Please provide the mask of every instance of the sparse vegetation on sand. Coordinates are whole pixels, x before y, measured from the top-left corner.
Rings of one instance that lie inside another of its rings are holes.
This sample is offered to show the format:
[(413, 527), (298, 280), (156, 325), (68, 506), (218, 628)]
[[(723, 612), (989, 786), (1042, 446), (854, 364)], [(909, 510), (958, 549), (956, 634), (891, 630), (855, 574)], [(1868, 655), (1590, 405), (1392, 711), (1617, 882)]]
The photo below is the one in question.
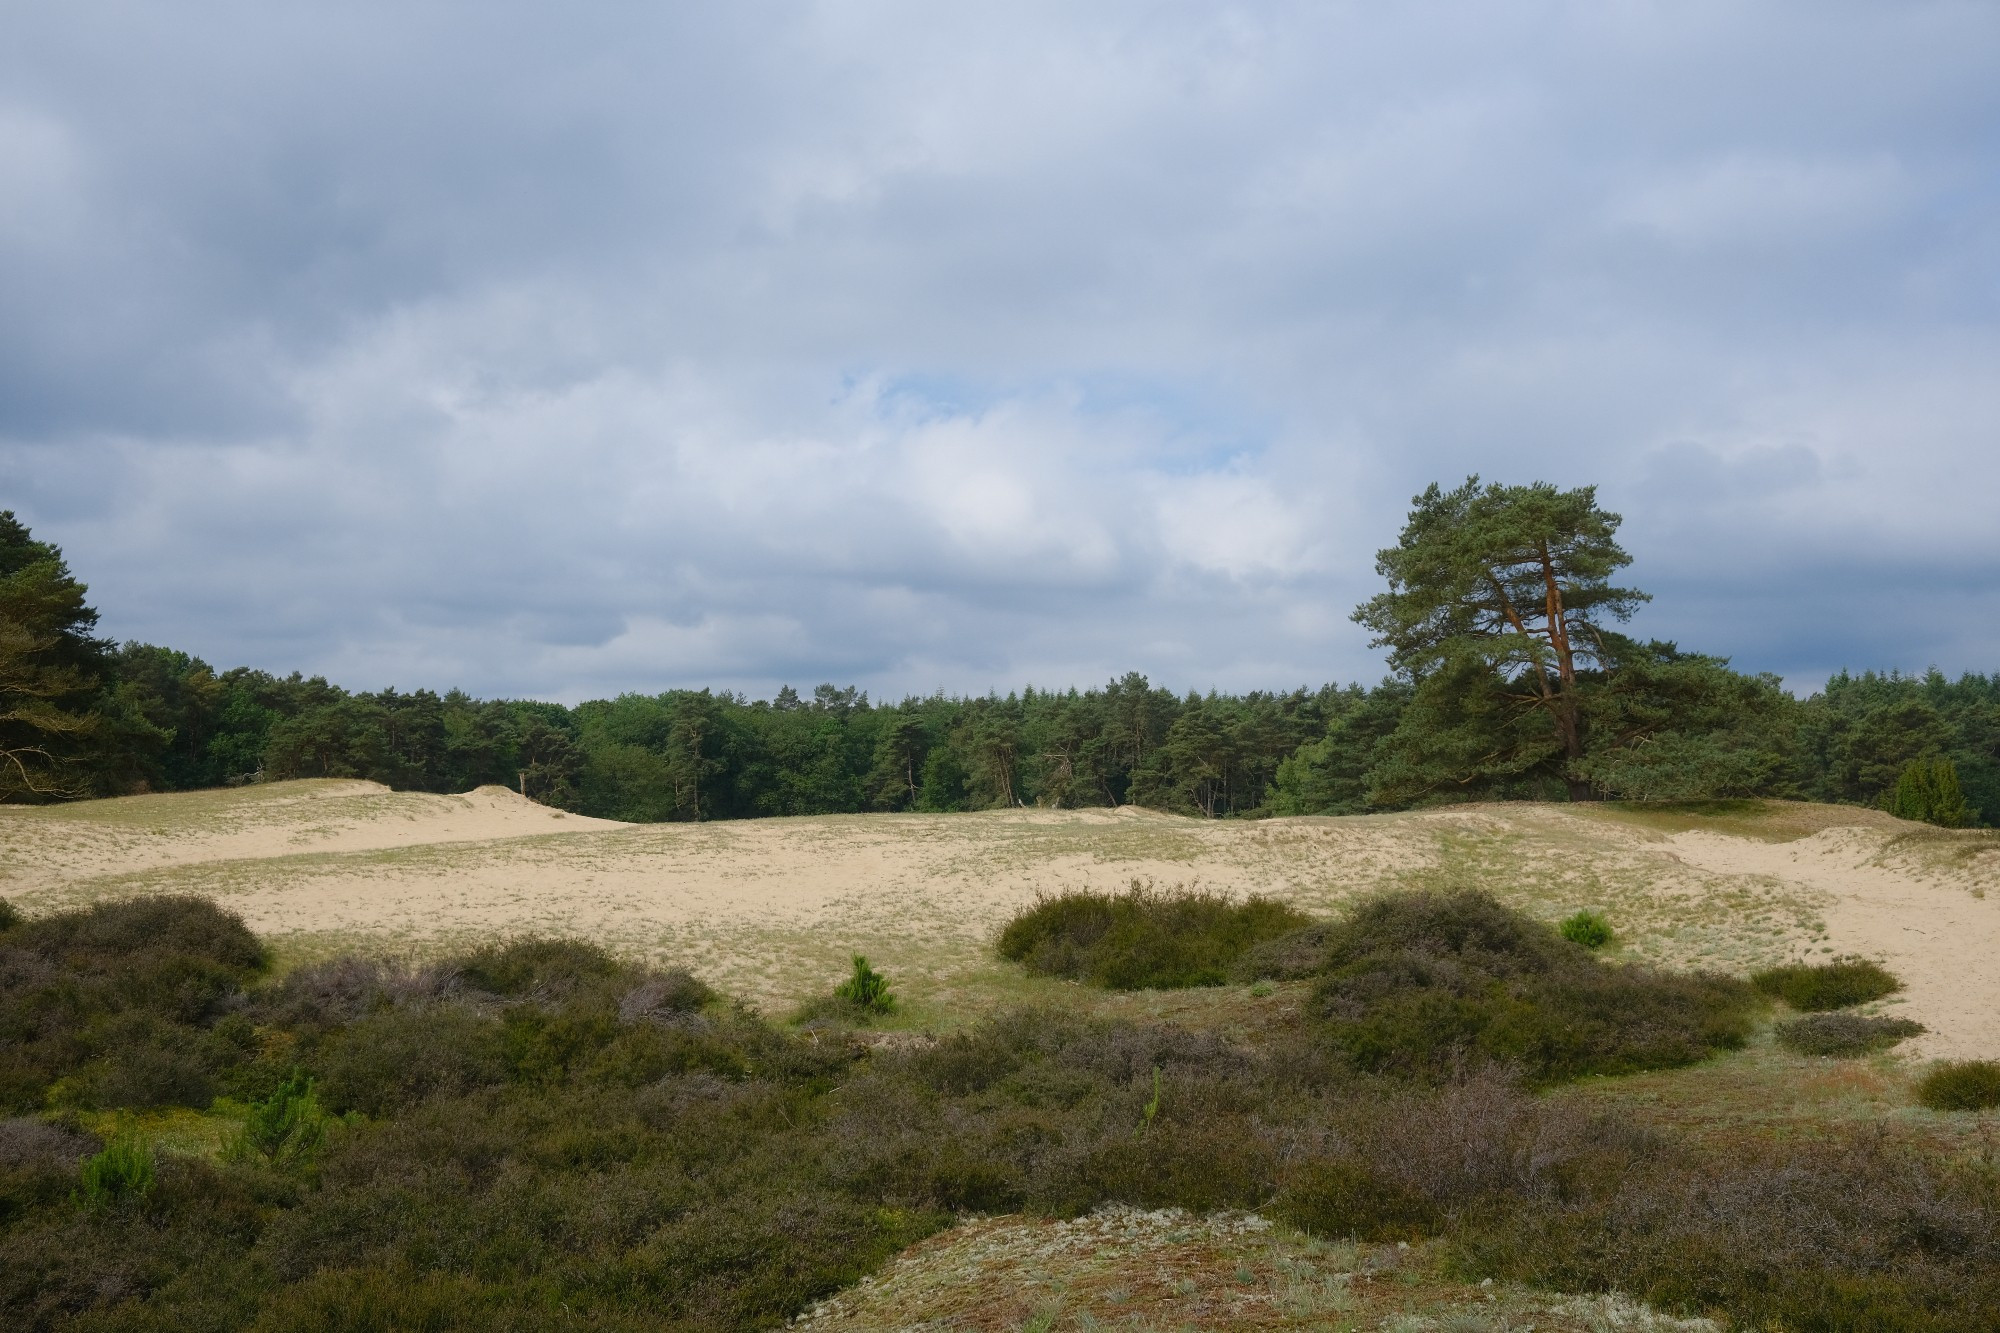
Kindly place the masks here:
[(1887, 1049), (1903, 1039), (1921, 1034), (1926, 1030), (1922, 1024), (1907, 1019), (1866, 1016), (1840, 1012), (1812, 1014), (1776, 1025), (1774, 1032), (1779, 1044), (1797, 1054), (1826, 1057), (1855, 1057)]
[(1031, 972), (1074, 979), (1115, 990), (1219, 985), (1231, 979), (1245, 955), (1257, 946), (1311, 925), (1311, 917), (1284, 903), (1257, 895), (1238, 901), (1224, 895), (1195, 889), (1158, 890), (1136, 881), (1120, 895), (1079, 891), (1043, 898), (1010, 920), (1001, 933), (997, 949), (1003, 958), (1023, 963)]
[(1817, 964), (1795, 963), (1754, 973), (1752, 983), (1760, 990), (1802, 1012), (1820, 1012), (1854, 1006), (1885, 997), (1901, 989), (1901, 982), (1877, 963), (1867, 959), (1850, 957)]
[[(226, 914), (186, 902), (94, 908), (0, 932), (0, 997), (11, 1025), (76, 989), (119, 988), (129, 959), (139, 1001), (89, 1010), (70, 1043), (38, 1049), (24, 1102), (61, 1107), (87, 1069), (93, 1094), (139, 1082), (127, 1072), (240, 1023), (248, 1034), (208, 1076), (227, 1096), (179, 1086), (176, 1113), (234, 1127), (212, 1154), (164, 1150), (133, 1120), (106, 1144), (87, 1130), (124, 1106), (0, 1122), (0, 1323), (23, 1329), (536, 1329), (564, 1320), (596, 1330), (771, 1327), (965, 1212), (1029, 1211), (1068, 1218), (1109, 1203), (1202, 1211), (1256, 1208), (1328, 1237), (1431, 1237), (1455, 1273), (1593, 1292), (1615, 1287), (1685, 1312), (1722, 1311), (1750, 1326), (1958, 1328), (2000, 1302), (2000, 1205), (1992, 1182), (1885, 1135), (1724, 1152), (1636, 1130), (1579, 1102), (1533, 1096), (1493, 1064), (1413, 1082), (1368, 1073), (1312, 1024), (1243, 1039), (1037, 1008), (998, 1015), (946, 1038), (871, 1047), (816, 1031), (790, 1035), (718, 1000), (688, 974), (635, 967), (581, 942), (519, 938), (419, 968), (342, 957), (265, 981)], [(1470, 894), (1378, 900), (1326, 934), (1329, 971), (1366, 958), (1505, 980), (1603, 965), (1579, 948)], [(161, 1020), (160, 962), (129, 930), (147, 912), (195, 974), (246, 958), (202, 1007)]]

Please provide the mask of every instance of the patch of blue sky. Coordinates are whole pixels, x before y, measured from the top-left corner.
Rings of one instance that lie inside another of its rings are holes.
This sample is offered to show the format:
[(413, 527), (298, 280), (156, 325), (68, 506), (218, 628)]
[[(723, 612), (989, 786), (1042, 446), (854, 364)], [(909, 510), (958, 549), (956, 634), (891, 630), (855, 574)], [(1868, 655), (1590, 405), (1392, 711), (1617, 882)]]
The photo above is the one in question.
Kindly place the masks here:
[[(1151, 470), (1170, 475), (1192, 475), (1231, 470), (1262, 454), (1276, 431), (1271, 416), (1222, 385), (1196, 377), (1169, 377), (1123, 371), (1092, 371), (1029, 379), (984, 379), (945, 372), (909, 372), (881, 379), (879, 397), (892, 411), (922, 420), (981, 416), (1006, 402), (1059, 400), (1079, 416), (1089, 419), (1139, 418), (1150, 425), (1155, 446), (1148, 459)], [(849, 386), (862, 382), (861, 377), (849, 376)]]

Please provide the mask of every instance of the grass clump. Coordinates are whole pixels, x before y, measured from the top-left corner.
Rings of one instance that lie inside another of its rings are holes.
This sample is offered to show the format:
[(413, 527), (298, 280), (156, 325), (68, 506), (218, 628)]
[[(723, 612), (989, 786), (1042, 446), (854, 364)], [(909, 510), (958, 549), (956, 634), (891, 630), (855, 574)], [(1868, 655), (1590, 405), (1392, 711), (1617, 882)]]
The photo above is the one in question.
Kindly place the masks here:
[(1846, 1013), (1818, 1013), (1776, 1025), (1775, 1036), (1781, 1046), (1799, 1055), (1841, 1058), (1856, 1057), (1887, 1049), (1903, 1039), (1920, 1034), (1926, 1030), (1922, 1024), (1907, 1019), (1870, 1017)]
[(1311, 926), (1312, 918), (1285, 903), (1256, 895), (1240, 902), (1209, 891), (1180, 889), (1162, 892), (1136, 881), (1121, 894), (1076, 891), (1039, 899), (1033, 907), (1015, 916), (1002, 931), (997, 948), (1003, 958), (1023, 963), (1031, 973), (1071, 978), (1109, 989), (1128, 990), (1219, 985), (1231, 980), (1244, 956), (1256, 946)]
[(1820, 1012), (1853, 1006), (1878, 999), (1901, 989), (1901, 982), (1877, 963), (1858, 957), (1844, 957), (1820, 964), (1793, 963), (1755, 973), (1750, 980), (1757, 989), (1803, 1012)]
[(1609, 965), (1544, 925), (1479, 891), (1399, 892), (1363, 902), (1331, 932), (1310, 1008), (1326, 1038), (1363, 1070), (1436, 1080), (1472, 1059), (1512, 1065), (1533, 1083), (1546, 1084), (1591, 1074), (1614, 1074), (1685, 1065), (1746, 1042), (1756, 1001), (1748, 986), (1715, 975), (1676, 975), (1641, 967)]
[(1611, 942), (1614, 933), (1607, 920), (1599, 913), (1589, 909), (1582, 909), (1564, 920), (1559, 927), (1559, 932), (1565, 940), (1595, 950)]
[(1940, 1063), (1917, 1084), (1916, 1094), (1919, 1102), (1930, 1109), (1944, 1111), (1990, 1109), (2000, 1105), (2000, 1062), (1985, 1060)]

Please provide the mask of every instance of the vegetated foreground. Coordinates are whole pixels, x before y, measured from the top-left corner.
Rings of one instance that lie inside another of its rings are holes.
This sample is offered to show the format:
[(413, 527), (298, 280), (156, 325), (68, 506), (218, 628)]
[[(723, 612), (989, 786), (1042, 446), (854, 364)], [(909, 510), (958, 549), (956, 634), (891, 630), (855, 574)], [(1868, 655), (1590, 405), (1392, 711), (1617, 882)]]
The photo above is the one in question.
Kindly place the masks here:
[[(1529, 1031), (1616, 968), (1486, 896), (1461, 890), (1374, 899), (1318, 935), (1320, 987), (1293, 995), (1293, 1019), (1247, 1039), (1040, 1007), (1003, 1012), (942, 1038), (869, 1046), (836, 1026), (788, 1032), (730, 1005), (689, 973), (622, 963), (588, 942), (518, 938), (417, 967), (338, 957), (270, 978), (267, 948), (234, 918), (199, 898), (146, 898), (24, 919), (0, 912), (0, 1110), (0, 1317), (20, 1329), (623, 1329), (768, 1327), (794, 1317), (965, 1213), (1047, 1215), (1037, 1260), (960, 1327), (1089, 1327), (1134, 1297), (1202, 1327), (1316, 1327), (1454, 1310), (1462, 1328), (1533, 1314), (1539, 1328), (1592, 1328), (1632, 1311), (1580, 1298), (1611, 1290), (1757, 1327), (1967, 1329), (2000, 1308), (2000, 1189), (1993, 1177), (1894, 1132), (1715, 1145), (1640, 1130), (1577, 1099), (1529, 1095), (1476, 1035)], [(1748, 985), (1716, 983), (1708, 1007), (1678, 1005), (1687, 978), (1638, 972), (1613, 984), (1670, 1001), (1620, 1006), (1587, 1062), (1539, 1038), (1501, 1051), (1542, 1082), (1602, 1066), (1676, 1065), (1743, 1036), (1732, 1022), (1763, 1002)], [(1077, 1246), (1131, 1251), (1127, 1273), (1156, 1272), (1167, 1249), (1177, 1278), (1160, 1293), (1102, 1290), (1074, 1262)], [(865, 1290), (824, 1306), (825, 1321), (871, 1326)], [(1346, 1036), (1378, 1019), (1365, 1051)], [(1423, 1020), (1450, 1011), (1476, 1028)]]
[(359, 948), (435, 956), (502, 933), (532, 931), (589, 937), (626, 956), (691, 967), (719, 989), (776, 1014), (832, 986), (858, 951), (897, 979), (903, 1027), (952, 1027), (1009, 1002), (1059, 999), (1068, 987), (998, 963), (989, 946), (1008, 917), (1040, 896), (1191, 884), (1241, 899), (1258, 893), (1324, 918), (1357, 895), (1412, 884), (1478, 885), (1549, 923), (1588, 908), (1608, 914), (1619, 959), (1744, 974), (1795, 959), (1857, 954), (1882, 961), (1905, 983), (1889, 1005), (1927, 1030), (1900, 1048), (1912, 1056), (1986, 1057), (2000, 1050), (2000, 892), (2000, 838), (1991, 832), (1933, 830), (1850, 808), (1738, 801), (1697, 807), (1486, 805), (1367, 817), (1205, 821), (1136, 811), (998, 811), (975, 814), (842, 816), (631, 827), (565, 815), (493, 787), (460, 796), (397, 793), (363, 782), (314, 781), (30, 808), (0, 806), (0, 893), (33, 912), (150, 892), (194, 892), (221, 900), (292, 961)]

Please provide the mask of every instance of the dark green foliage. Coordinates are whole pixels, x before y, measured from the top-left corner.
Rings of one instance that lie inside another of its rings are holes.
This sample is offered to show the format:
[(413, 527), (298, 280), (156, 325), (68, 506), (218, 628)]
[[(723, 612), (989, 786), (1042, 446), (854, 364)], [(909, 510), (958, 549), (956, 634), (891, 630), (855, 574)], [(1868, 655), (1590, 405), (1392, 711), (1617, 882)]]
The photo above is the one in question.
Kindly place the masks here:
[(89, 794), (98, 785), (91, 760), (122, 751), (124, 736), (108, 731), (97, 709), (110, 645), (94, 636), (98, 613), (85, 602), (86, 586), (72, 576), (59, 548), (36, 540), (11, 511), (0, 511), (0, 800), (54, 800)]
[(2000, 1062), (1984, 1060), (1944, 1062), (1932, 1069), (1917, 1085), (1917, 1100), (1933, 1110), (1985, 1110), (2000, 1106)]
[(1239, 902), (1219, 894), (1195, 890), (1156, 891), (1135, 881), (1127, 891), (1117, 895), (1080, 891), (1039, 899), (1035, 906), (1015, 916), (1002, 931), (997, 948), (1002, 957), (1023, 963), (1031, 972), (1072, 978), (1114, 990), (1216, 985), (1231, 979), (1248, 950), (1310, 925), (1310, 917), (1277, 900), (1254, 896)]
[(1559, 931), (1564, 939), (1591, 949), (1601, 948), (1613, 939), (1613, 932), (1608, 922), (1601, 914), (1589, 909), (1582, 909), (1560, 923)]
[(1778, 1024), (1775, 1029), (1776, 1040), (1785, 1048), (1801, 1055), (1843, 1058), (1864, 1055), (1883, 1050), (1908, 1037), (1920, 1034), (1926, 1030), (1923, 1025), (1912, 1020), (1863, 1016), (1845, 1013), (1820, 1013)]
[(0, 899), (0, 934), (13, 928), (20, 920), (19, 912), (6, 899)]
[(151, 1147), (135, 1139), (122, 1138), (114, 1140), (97, 1153), (83, 1161), (80, 1171), (79, 1204), (86, 1209), (100, 1209), (128, 1199), (142, 1199), (154, 1189), (156, 1178), (154, 1155)]
[(1849, 1007), (1884, 997), (1901, 989), (1901, 982), (1874, 961), (1855, 957), (1845, 957), (1818, 964), (1795, 963), (1756, 972), (1751, 979), (1756, 988), (1802, 1012), (1816, 1012)]
[(1747, 1037), (1754, 996), (1742, 983), (1710, 975), (1687, 976), (1606, 964), (1554, 931), (1477, 891), (1390, 894), (1360, 904), (1328, 936), (1323, 972), (1310, 1004), (1326, 1038), (1360, 1069), (1431, 1079), (1447, 1077), (1466, 1060), (1489, 1060), (1516, 1067), (1534, 1083), (1694, 1063), (1719, 1049), (1739, 1047)]
[(264, 949), (237, 918), (200, 899), (165, 897), (104, 904), (19, 922), (0, 936), (0, 1111), (38, 1109), (52, 1083), (59, 1101), (81, 1106), (207, 1105), (230, 1074), (250, 1061), (253, 1042), (247, 1025), (230, 1014), (242, 1001), (242, 989), (264, 969)]
[(836, 986), (834, 993), (835, 998), (864, 1011), (875, 1014), (887, 1014), (895, 1009), (896, 1001), (889, 989), (887, 979), (872, 969), (864, 956), (857, 954), (852, 958), (852, 972), (849, 978)]
[(326, 1136), (327, 1118), (319, 1105), (312, 1079), (296, 1069), (267, 1098), (250, 1104), (240, 1138), (232, 1145), (231, 1156), (260, 1159), (275, 1166), (288, 1167), (309, 1162), (318, 1152)]
[(1894, 786), (1885, 798), (1885, 809), (1897, 817), (1952, 828), (1964, 827), (1972, 822), (1972, 815), (1966, 801), (1955, 764), (1948, 758), (1911, 760), (1904, 765)]

